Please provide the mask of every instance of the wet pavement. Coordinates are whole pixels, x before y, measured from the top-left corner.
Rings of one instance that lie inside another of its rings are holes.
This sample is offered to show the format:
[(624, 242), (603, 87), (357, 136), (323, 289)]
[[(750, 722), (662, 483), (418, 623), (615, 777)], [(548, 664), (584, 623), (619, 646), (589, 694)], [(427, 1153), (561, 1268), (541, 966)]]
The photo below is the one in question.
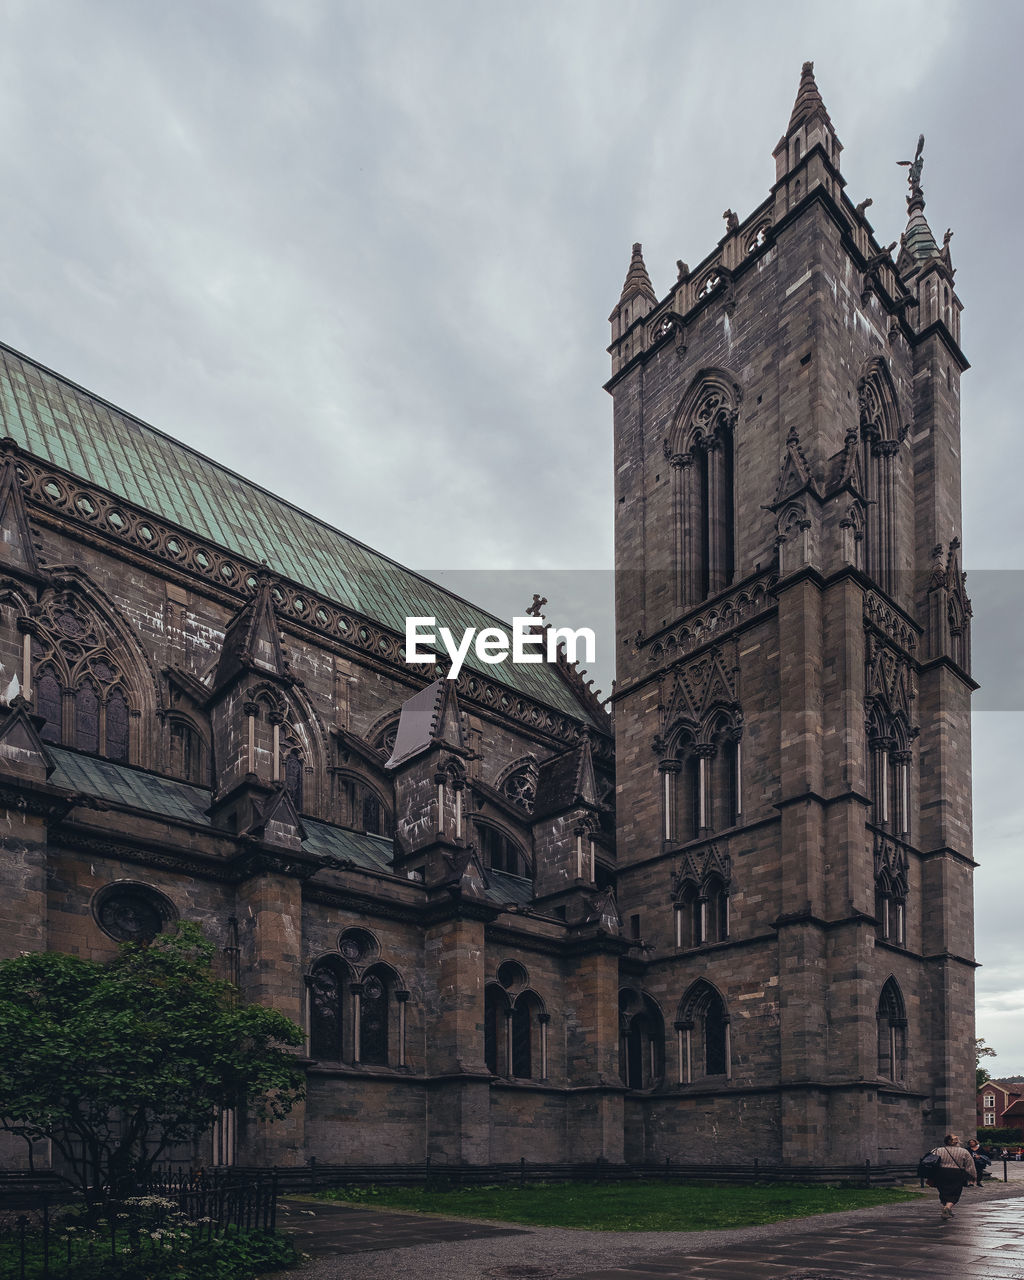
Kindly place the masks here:
[(399, 1275), (402, 1280), (787, 1280), (933, 1280), (947, 1276), (962, 1280), (1024, 1280), (1024, 1169), (1010, 1170), (1010, 1184), (989, 1183), (982, 1189), (967, 1189), (953, 1221), (942, 1222), (935, 1192), (929, 1190), (914, 1202), (733, 1230), (695, 1233), (602, 1232), (514, 1226), (307, 1201), (286, 1201), (282, 1206), (281, 1225), (295, 1234), (298, 1247), (313, 1258), (301, 1271), (287, 1272), (288, 1280), (368, 1280)]

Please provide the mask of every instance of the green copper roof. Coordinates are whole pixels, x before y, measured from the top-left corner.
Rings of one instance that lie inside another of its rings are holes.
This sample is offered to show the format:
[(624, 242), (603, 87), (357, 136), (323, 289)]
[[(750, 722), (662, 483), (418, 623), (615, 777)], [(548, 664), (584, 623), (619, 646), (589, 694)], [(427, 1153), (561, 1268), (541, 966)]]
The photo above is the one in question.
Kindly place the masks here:
[(906, 253), (917, 263), (926, 260), (939, 257), (940, 251), (922, 209), (918, 209), (911, 213), (901, 246), (901, 254)]
[[(47, 751), (56, 766), (49, 780), (51, 784), (115, 807), (130, 808), (156, 818), (171, 818), (213, 830), (208, 814), (212, 792), (204, 788), (97, 757), (47, 744)], [(393, 841), (389, 838), (356, 832), (303, 816), (306, 838), (302, 844), (303, 852), (325, 859), (336, 858), (371, 872), (393, 874)], [(500, 907), (512, 902), (523, 907), (533, 899), (531, 880), (488, 869), (488, 897)]]
[[(30, 453), (256, 564), (265, 560), (271, 571), (402, 634), (407, 616), (432, 616), (459, 638), (466, 627), (482, 628), (502, 621), (337, 530), (0, 343), (0, 431)], [(593, 722), (555, 667), (546, 664), (485, 666), (472, 655), (464, 664), (522, 694), (579, 720)]]
[(52, 784), (113, 805), (132, 808), (154, 816), (166, 817), (204, 826), (211, 825), (207, 813), (211, 800), (211, 792), (203, 788), (118, 764), (102, 758), (82, 754), (47, 744), (47, 751), (57, 766), (49, 780)]

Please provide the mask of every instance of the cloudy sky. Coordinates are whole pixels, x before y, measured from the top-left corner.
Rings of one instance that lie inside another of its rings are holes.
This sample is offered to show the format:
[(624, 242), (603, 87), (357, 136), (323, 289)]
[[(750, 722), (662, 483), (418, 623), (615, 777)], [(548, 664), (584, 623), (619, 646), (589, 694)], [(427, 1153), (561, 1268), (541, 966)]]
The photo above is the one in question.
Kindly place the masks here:
[(507, 614), (543, 591), (555, 621), (579, 623), (583, 598), (607, 599), (612, 504), (606, 318), (620, 291), (633, 240), (640, 240), (658, 294), (672, 285), (677, 257), (696, 264), (721, 237), (726, 205), (744, 215), (765, 197), (774, 174), (771, 151), (787, 123), (803, 61), (809, 58), (844, 147), (843, 168), (853, 200), (874, 197), (870, 215), (882, 243), (897, 239), (905, 221), (905, 171), (896, 167), (925, 132), (927, 213), (938, 236), (951, 225), (971, 373), (963, 380), (965, 548), (976, 604), (976, 673), (982, 681), (975, 732), (980, 1033), (999, 1051), (995, 1073), (1024, 1072), (1024, 967), (1020, 942), (1024, 658), (1020, 651), (1024, 516), (1017, 406), (1024, 402), (1018, 236), (1020, 179), (1019, 81), (1024, 5), (940, 1), (843, 4), (684, 0), (529, 0), (489, 5), (450, 0), (3, 0), (0, 54), (0, 338), (404, 562), (437, 574)]

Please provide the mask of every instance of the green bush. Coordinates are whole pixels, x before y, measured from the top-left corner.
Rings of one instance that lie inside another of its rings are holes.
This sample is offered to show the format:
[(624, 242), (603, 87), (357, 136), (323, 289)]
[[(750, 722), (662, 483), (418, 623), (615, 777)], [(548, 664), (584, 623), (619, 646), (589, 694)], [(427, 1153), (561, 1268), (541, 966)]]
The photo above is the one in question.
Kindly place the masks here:
[(977, 1130), (977, 1139), (984, 1145), (1009, 1146), (1018, 1146), (1024, 1144), (1024, 1132), (1019, 1128), (982, 1127)]

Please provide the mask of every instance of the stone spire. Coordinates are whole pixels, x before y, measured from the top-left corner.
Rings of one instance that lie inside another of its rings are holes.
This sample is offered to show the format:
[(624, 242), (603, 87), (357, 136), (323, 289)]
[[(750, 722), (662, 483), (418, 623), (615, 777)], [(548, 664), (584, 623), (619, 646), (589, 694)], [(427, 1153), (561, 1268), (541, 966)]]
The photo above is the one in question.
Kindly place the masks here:
[(802, 67), (800, 83), (787, 131), (787, 137), (816, 114), (820, 115), (830, 131), (834, 132), (834, 128), (816, 83), (813, 72), (814, 62), (806, 61)]
[[(831, 180), (839, 171), (839, 157), (842, 147), (815, 81), (812, 61), (803, 63), (799, 86), (786, 133), (780, 140), (773, 153), (776, 163), (776, 179), (778, 183), (790, 175), (798, 175), (800, 190), (804, 194), (810, 186), (817, 184), (827, 185), (825, 179)], [(805, 175), (799, 177), (799, 170), (808, 167), (808, 159), (816, 148), (820, 148), (827, 163), (824, 171), (820, 175), (813, 164)]]
[(636, 295), (644, 295), (654, 302), (658, 301), (646, 268), (643, 256), (641, 243), (637, 242), (633, 244), (631, 260), (620, 297), (619, 306)]

